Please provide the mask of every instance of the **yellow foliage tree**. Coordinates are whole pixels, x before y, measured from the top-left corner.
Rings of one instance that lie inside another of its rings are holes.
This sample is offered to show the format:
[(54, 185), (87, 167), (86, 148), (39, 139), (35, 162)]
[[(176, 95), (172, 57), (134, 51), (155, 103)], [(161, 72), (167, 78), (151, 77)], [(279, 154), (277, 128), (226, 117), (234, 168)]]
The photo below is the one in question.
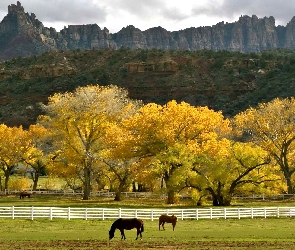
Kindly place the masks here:
[(201, 193), (205, 194), (209, 192), (213, 199), (213, 205), (230, 205), (234, 194), (242, 194), (254, 192), (260, 192), (267, 193), (270, 189), (274, 192), (275, 189), (282, 191), (282, 177), (275, 171), (275, 167), (270, 165), (270, 160), (266, 151), (262, 150), (261, 148), (250, 143), (246, 143), (232, 142), (226, 139), (220, 140), (209, 140), (200, 146), (200, 152), (195, 155), (195, 165), (187, 181), (187, 186), (196, 188)]
[(175, 194), (183, 182), (183, 178), (175, 178), (172, 176), (185, 176), (185, 170), (190, 164), (190, 154), (195, 151), (198, 145), (209, 139), (215, 138), (230, 131), (228, 120), (224, 118), (220, 112), (215, 112), (205, 107), (194, 107), (184, 102), (178, 104), (175, 100), (164, 105), (148, 104), (141, 108), (138, 113), (129, 119), (122, 122), (128, 132), (131, 139), (129, 142), (129, 152), (133, 152), (137, 156), (143, 158), (150, 158), (152, 163), (148, 166), (154, 166), (149, 170), (158, 172), (164, 179), (166, 184), (168, 197), (167, 203), (171, 204), (175, 202)]
[(7, 189), (10, 176), (13, 169), (21, 162), (22, 162), (26, 153), (31, 147), (31, 139), (28, 132), (21, 127), (9, 127), (3, 124), (0, 124), (0, 167), (4, 173), (5, 179), (4, 188)]
[(79, 87), (73, 93), (56, 94), (49, 98), (49, 104), (43, 106), (47, 116), (40, 116), (40, 122), (53, 133), (55, 137), (53, 142), (58, 153), (55, 158), (56, 161), (63, 162), (57, 159), (62, 158), (67, 159), (67, 165), (75, 166), (76, 172), (80, 175), (83, 182), (83, 199), (89, 199), (91, 187), (91, 180), (94, 168), (100, 165), (101, 161), (100, 153), (107, 146), (104, 139), (105, 135), (111, 124), (125, 118), (136, 109), (138, 102), (130, 100), (127, 95), (127, 91), (116, 86), (110, 86), (104, 87), (96, 85), (96, 86)]
[(38, 183), (39, 178), (43, 171), (44, 174), (47, 162), (47, 158), (46, 153), (48, 149), (46, 145), (47, 139), (49, 135), (48, 130), (47, 130), (43, 127), (39, 125), (31, 125), (29, 128), (28, 133), (32, 143), (32, 147), (25, 153), (23, 161), (26, 166), (30, 167), (34, 170), (29, 173), (31, 173), (31, 177), (33, 181), (33, 185), (32, 190), (36, 190)]
[(281, 171), (284, 176), (288, 188), (287, 192), (293, 195), (294, 191), (292, 180), (295, 170), (295, 98), (281, 99), (278, 98), (268, 103), (260, 103), (257, 108), (250, 108), (243, 112), (235, 116), (234, 123), (238, 132), (244, 136), (246, 136), (270, 154), (275, 160)]

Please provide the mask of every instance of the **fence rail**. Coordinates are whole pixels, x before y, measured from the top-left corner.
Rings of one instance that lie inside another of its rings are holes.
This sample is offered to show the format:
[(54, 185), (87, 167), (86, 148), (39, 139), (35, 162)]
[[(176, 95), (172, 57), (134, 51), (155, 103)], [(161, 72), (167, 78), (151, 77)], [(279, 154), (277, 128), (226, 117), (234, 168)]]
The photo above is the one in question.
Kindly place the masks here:
[(232, 218), (236, 219), (249, 218), (264, 218), (295, 217), (295, 207), (272, 207), (250, 208), (207, 208), (185, 209), (129, 209), (117, 208), (119, 209), (111, 208), (75, 208), (67, 207), (69, 208), (57, 207), (21, 207), (13, 206), (11, 207), (0, 207), (0, 218), (9, 218), (13, 219), (22, 218), (33, 220), (37, 218), (46, 218), (51, 220), (61, 218), (70, 220), (73, 219), (82, 219), (86, 220), (91, 219), (99, 219), (103, 220), (121, 218), (134, 218), (134, 217), (147, 220), (156, 220), (161, 214), (166, 213), (170, 215), (175, 214), (180, 220), (191, 219), (227, 219)]

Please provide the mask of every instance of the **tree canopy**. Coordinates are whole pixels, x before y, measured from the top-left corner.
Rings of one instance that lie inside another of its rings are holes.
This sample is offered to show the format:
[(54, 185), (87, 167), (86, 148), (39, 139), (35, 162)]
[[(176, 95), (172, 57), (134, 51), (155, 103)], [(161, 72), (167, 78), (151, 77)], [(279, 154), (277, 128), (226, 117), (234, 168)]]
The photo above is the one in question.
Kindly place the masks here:
[(294, 155), (295, 145), (295, 99), (293, 98), (279, 99), (277, 98), (270, 102), (266, 103), (262, 103), (256, 108), (250, 108), (243, 112), (237, 115), (234, 119), (235, 126), (238, 132), (243, 136), (251, 140), (261, 147), (271, 155), (276, 162), (284, 176), (288, 189), (288, 194), (294, 194), (294, 188), (293, 177), (295, 170), (295, 159)]

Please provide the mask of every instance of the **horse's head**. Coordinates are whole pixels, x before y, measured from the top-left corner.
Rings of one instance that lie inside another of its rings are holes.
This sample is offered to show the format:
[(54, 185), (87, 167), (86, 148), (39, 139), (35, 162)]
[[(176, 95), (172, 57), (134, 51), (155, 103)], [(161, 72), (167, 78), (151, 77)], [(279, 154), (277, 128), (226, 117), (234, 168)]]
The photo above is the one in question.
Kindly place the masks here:
[(114, 232), (113, 231), (109, 231), (109, 239), (111, 240), (114, 236)]
[(172, 214), (172, 216), (170, 217), (172, 217), (174, 221), (178, 221), (178, 219), (176, 215)]

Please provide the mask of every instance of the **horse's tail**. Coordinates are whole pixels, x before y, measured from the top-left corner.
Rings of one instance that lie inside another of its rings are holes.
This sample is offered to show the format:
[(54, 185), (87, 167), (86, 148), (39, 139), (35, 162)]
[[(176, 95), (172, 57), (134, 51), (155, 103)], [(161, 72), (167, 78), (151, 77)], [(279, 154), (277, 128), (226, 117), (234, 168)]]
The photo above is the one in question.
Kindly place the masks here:
[(142, 222), (141, 228), (141, 232), (144, 232), (144, 224)]

